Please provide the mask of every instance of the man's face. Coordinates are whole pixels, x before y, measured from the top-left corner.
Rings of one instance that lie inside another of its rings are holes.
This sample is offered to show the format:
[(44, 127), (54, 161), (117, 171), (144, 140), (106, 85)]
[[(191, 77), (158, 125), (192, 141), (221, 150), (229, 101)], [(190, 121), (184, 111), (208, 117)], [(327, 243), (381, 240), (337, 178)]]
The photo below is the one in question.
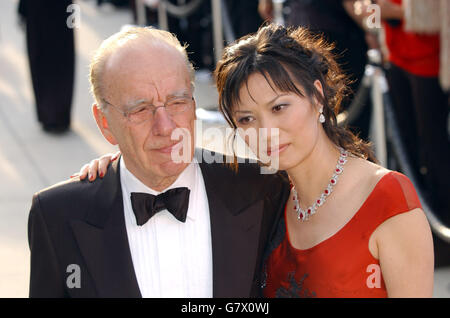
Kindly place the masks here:
[[(180, 153), (192, 160), (194, 149), (195, 104), (193, 101), (187, 110), (170, 116), (164, 107), (159, 107), (148, 120), (141, 123), (130, 122), (123, 114), (109, 105), (105, 105), (105, 112), (97, 111), (96, 119), (105, 137), (113, 144), (118, 144), (128, 169), (146, 185), (155, 189), (164, 188), (171, 184), (189, 163), (185, 162), (175, 162), (171, 156), (173, 150), (178, 152), (180, 147)], [(192, 89), (188, 70), (182, 55), (173, 48), (160, 44), (138, 44), (131, 47), (121, 49), (110, 56), (106, 64), (102, 80), (104, 85), (103, 96), (107, 101), (125, 112), (138, 105), (152, 104), (156, 107), (163, 106), (165, 102), (173, 96), (185, 95), (192, 96)], [(191, 144), (183, 149), (181, 139), (171, 140), (172, 133), (178, 128), (184, 128), (190, 135)], [(185, 152), (190, 152), (187, 157)]]

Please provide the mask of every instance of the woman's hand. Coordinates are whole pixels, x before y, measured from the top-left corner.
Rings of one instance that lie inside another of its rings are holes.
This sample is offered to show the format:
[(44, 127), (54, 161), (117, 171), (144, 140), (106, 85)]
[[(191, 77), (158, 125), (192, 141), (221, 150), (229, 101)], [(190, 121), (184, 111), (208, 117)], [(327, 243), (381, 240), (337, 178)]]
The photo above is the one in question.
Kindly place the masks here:
[(71, 176), (71, 178), (78, 177), (83, 181), (87, 176), (89, 181), (93, 181), (97, 178), (97, 174), (102, 179), (106, 173), (109, 164), (117, 159), (121, 153), (120, 151), (115, 154), (106, 154), (97, 159), (92, 160), (89, 164), (86, 164), (81, 168), (79, 172)]
[(381, 18), (384, 20), (391, 19), (396, 19), (400, 20), (404, 18), (404, 11), (403, 6), (392, 2), (388, 0), (375, 0), (375, 3), (379, 6), (381, 14)]

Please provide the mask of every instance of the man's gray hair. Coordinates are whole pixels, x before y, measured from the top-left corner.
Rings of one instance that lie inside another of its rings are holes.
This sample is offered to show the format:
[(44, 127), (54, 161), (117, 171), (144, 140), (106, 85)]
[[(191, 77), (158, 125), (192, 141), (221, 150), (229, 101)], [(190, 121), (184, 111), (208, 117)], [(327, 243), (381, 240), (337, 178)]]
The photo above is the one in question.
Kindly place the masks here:
[(102, 105), (103, 92), (102, 77), (106, 62), (111, 55), (113, 53), (118, 49), (135, 41), (145, 39), (149, 41), (149, 43), (154, 43), (157, 41), (164, 43), (176, 49), (184, 58), (189, 72), (192, 89), (194, 86), (195, 72), (192, 64), (189, 60), (186, 49), (187, 45), (182, 45), (173, 33), (149, 27), (128, 27), (104, 40), (101, 45), (96, 51), (90, 65), (90, 75), (91, 91), (98, 106)]

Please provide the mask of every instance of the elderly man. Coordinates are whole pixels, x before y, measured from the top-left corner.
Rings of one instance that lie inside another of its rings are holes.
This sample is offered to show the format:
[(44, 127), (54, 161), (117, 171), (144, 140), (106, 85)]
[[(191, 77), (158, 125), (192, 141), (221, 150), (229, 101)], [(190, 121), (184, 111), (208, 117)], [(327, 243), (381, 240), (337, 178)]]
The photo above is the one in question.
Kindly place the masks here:
[[(172, 140), (172, 133), (180, 128), (194, 136), (195, 104), (193, 97), (193, 71), (185, 50), (174, 36), (167, 32), (146, 28), (133, 28), (114, 35), (105, 41), (97, 52), (91, 66), (91, 84), (96, 102), (93, 106), (93, 114), (104, 137), (111, 143), (119, 146), (122, 156), (114, 162), (104, 177), (90, 183), (76, 179), (58, 184), (34, 195), (29, 220), (29, 239), (31, 254), (30, 296), (45, 297), (246, 297), (259, 296), (261, 264), (266, 243), (289, 195), (289, 184), (279, 175), (263, 175), (256, 164), (240, 164), (236, 173), (223, 163), (206, 163), (196, 159), (193, 142), (186, 148), (182, 139)], [(188, 162), (177, 162), (170, 154), (177, 151), (193, 159)]]

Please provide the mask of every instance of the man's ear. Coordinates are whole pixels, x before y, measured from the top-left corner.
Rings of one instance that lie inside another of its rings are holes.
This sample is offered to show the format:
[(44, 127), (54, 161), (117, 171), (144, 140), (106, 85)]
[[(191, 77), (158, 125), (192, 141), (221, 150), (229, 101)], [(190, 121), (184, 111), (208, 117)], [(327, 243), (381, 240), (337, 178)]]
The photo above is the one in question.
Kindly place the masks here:
[(105, 139), (113, 145), (117, 145), (118, 143), (111, 130), (107, 119), (104, 112), (97, 104), (93, 104), (92, 109), (93, 115), (100, 130)]
[(194, 120), (198, 119), (197, 118), (196, 111), (196, 101), (194, 97), (193, 102), (194, 116)]

